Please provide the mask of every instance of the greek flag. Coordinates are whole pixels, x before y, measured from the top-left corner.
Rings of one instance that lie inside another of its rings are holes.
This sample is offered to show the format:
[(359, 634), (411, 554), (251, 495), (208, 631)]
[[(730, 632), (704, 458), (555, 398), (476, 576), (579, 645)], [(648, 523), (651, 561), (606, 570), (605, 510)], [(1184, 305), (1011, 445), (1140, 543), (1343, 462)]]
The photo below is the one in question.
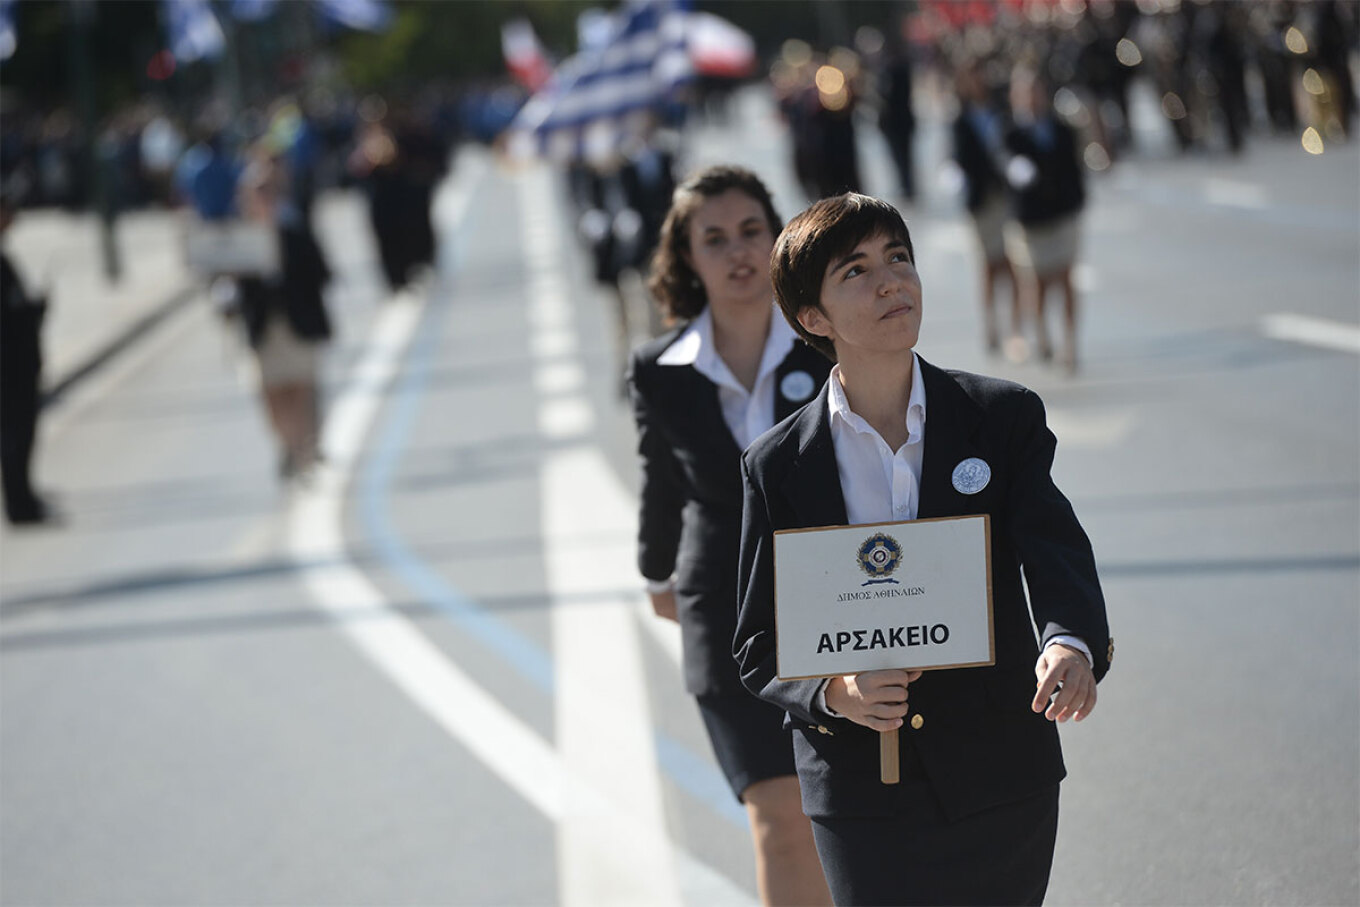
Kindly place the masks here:
[(317, 0), (319, 12), (323, 18), (351, 29), (369, 31), (382, 31), (390, 26), (393, 15), (391, 8), (382, 0)]
[(232, 0), (230, 8), (232, 17), (240, 21), (253, 22), (262, 21), (274, 12), (278, 0)]
[(8, 59), (15, 51), (17, 47), (17, 37), (14, 20), (13, 6), (14, 0), (0, 0), (0, 60)]
[(163, 0), (162, 6), (170, 50), (178, 62), (187, 63), (206, 58), (216, 58), (225, 51), (225, 38), (208, 0)]
[(548, 86), (530, 98), (511, 125), (512, 139), (520, 153), (534, 151), (558, 158), (579, 158), (587, 155), (586, 145), (615, 144), (627, 129), (632, 116), (655, 110), (673, 99), (677, 89), (694, 75), (686, 49), (684, 4), (670, 0), (629, 0), (597, 43), (560, 64)]

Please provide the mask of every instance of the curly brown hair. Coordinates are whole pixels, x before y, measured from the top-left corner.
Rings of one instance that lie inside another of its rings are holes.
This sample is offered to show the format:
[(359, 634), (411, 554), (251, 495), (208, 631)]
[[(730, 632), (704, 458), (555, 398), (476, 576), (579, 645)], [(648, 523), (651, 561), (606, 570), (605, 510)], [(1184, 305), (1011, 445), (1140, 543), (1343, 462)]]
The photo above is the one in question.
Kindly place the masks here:
[(734, 189), (742, 192), (760, 204), (766, 216), (772, 235), (778, 235), (783, 225), (767, 188), (753, 172), (738, 166), (719, 165), (708, 167), (691, 176), (677, 187), (672, 198), (672, 203), (661, 228), (658, 245), (650, 265), (647, 287), (668, 321), (688, 320), (697, 316), (708, 303), (707, 295), (698, 276), (685, 259), (689, 251), (689, 228), (694, 212), (706, 201)]

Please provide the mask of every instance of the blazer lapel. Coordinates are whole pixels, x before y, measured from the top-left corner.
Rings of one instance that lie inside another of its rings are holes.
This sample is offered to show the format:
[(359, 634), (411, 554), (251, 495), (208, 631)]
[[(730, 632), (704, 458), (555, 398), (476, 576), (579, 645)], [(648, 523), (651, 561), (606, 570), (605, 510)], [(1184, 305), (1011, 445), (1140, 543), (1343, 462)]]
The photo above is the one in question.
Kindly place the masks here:
[(737, 457), (740, 452), (723, 416), (716, 385), (691, 365), (670, 367), (682, 372), (684, 376), (683, 382), (677, 383), (671, 415), (672, 420), (680, 426), (676, 433), (692, 439), (706, 439), (709, 444), (722, 448), (724, 457)]
[(827, 389), (824, 384), (814, 402), (805, 408), (795, 422), (795, 432), (798, 438), (797, 454), (784, 480), (783, 490), (794, 511), (799, 527), (840, 526), (848, 522), (833, 446), (827, 398)]
[(952, 516), (961, 514), (962, 496), (955, 494), (952, 485), (953, 470), (960, 461), (982, 455), (972, 439), (982, 416), (977, 405), (950, 375), (921, 359), (921, 372), (925, 385), (927, 410), (918, 518)]

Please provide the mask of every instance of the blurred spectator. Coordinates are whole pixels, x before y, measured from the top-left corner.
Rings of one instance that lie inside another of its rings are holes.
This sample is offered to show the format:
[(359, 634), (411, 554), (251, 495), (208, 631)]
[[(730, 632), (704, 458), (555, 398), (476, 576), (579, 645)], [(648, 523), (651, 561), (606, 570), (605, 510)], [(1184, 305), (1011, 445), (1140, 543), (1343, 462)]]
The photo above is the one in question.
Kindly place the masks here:
[(226, 219), (236, 214), (236, 192), (241, 168), (228, 152), (225, 137), (221, 130), (211, 126), (203, 126), (200, 131), (199, 139), (182, 156), (175, 172), (175, 183), (178, 196), (189, 203), (200, 218), (209, 221)]
[(148, 192), (147, 201), (168, 205), (172, 200), (174, 168), (184, 150), (183, 136), (173, 120), (163, 112), (156, 112), (141, 128), (138, 140), (138, 153)]
[[(46, 300), (28, 290), (23, 284), (8, 255), (0, 249), (0, 472), (6, 516), (11, 524), (24, 525), (45, 522), (52, 516), (48, 506), (35, 492), (30, 477), (31, 463), (37, 437), (37, 422), (40, 405), (42, 360), (41, 331), (46, 309)], [(18, 181), (12, 178), (0, 186), (0, 237), (7, 233), (17, 213), (22, 191)]]
[(258, 144), (240, 181), (240, 207), (244, 218), (277, 232), (280, 246), (281, 273), (269, 276), (242, 278), (239, 282), (239, 313), (250, 346), (255, 355), (262, 401), (280, 449), (280, 478), (306, 478), (320, 459), (318, 374), (321, 346), (331, 335), (331, 327), (321, 292), (331, 274), (310, 227), (292, 199), (282, 150), (266, 142)]
[(1061, 359), (1070, 372), (1077, 367), (1077, 300), (1071, 276), (1079, 243), (1079, 215), (1085, 203), (1082, 167), (1073, 130), (1052, 114), (1049, 86), (1034, 69), (1019, 66), (1012, 74), (1010, 94), (1014, 124), (1005, 140), (1010, 155), (1005, 175), (1013, 189), (1015, 222), (1007, 226), (1006, 249), (1035, 317), (1038, 356), (1044, 361), (1053, 357), (1045, 316), (1046, 291), (1055, 285), (1062, 290), (1064, 302), (1064, 346)]

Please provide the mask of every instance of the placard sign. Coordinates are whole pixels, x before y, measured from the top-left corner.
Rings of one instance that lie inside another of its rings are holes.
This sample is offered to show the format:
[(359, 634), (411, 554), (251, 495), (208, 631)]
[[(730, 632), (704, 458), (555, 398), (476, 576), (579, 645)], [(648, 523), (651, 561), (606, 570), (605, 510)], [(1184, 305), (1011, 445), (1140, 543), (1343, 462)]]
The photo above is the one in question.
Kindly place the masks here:
[(779, 680), (847, 675), (875, 669), (931, 669), (980, 666), (994, 664), (989, 516), (984, 515), (775, 532), (774, 537), (777, 660)]

